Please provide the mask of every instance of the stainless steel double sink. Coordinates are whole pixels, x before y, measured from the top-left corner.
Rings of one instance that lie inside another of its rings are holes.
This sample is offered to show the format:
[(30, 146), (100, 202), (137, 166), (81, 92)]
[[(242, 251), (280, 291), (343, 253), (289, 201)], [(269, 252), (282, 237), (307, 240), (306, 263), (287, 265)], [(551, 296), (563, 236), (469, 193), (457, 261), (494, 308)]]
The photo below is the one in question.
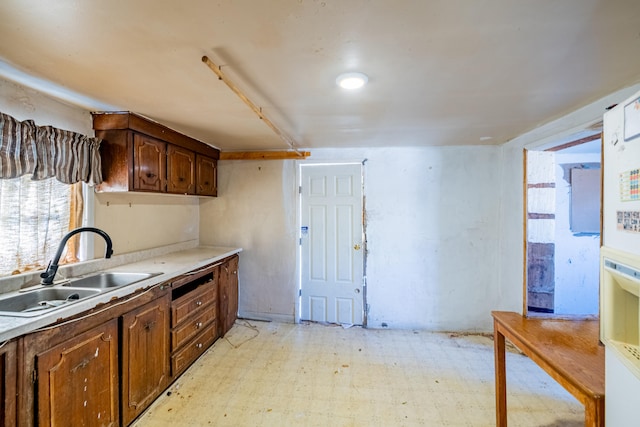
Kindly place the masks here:
[(156, 276), (163, 273), (108, 272), (102, 272), (97, 274), (75, 279), (53, 286), (43, 286), (31, 289), (10, 293), (0, 297), (0, 316), (28, 317), (41, 315), (79, 301), (88, 299), (97, 295)]

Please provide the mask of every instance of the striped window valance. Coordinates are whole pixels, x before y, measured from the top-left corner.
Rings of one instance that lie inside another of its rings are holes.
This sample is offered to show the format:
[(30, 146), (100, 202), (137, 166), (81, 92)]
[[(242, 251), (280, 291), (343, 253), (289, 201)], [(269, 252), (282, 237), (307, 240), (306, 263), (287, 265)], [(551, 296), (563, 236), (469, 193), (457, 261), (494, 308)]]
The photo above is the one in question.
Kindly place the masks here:
[(19, 121), (8, 115), (0, 113), (0, 179), (10, 179), (29, 174), (34, 181), (54, 177), (60, 182), (71, 184), (81, 181), (91, 184), (98, 184), (102, 182), (101, 163), (99, 152), (100, 140), (74, 132), (59, 129), (52, 126), (36, 126), (33, 120)]

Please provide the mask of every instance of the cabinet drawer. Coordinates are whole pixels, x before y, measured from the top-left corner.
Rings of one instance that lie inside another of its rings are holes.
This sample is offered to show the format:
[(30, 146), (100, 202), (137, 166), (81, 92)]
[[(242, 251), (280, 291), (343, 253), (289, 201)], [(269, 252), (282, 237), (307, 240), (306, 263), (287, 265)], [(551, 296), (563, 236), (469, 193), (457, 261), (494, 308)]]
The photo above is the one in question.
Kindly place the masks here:
[(216, 288), (213, 286), (202, 286), (202, 287), (191, 292), (179, 298), (172, 303), (172, 327), (176, 326), (186, 318), (205, 305), (212, 303), (216, 301)]
[(215, 266), (209, 266), (182, 276), (178, 278), (173, 280), (171, 286), (175, 289), (198, 280), (198, 279), (202, 279), (204, 283), (211, 281), (215, 279), (214, 275), (216, 270), (215, 267), (220, 264), (216, 264)]
[(171, 361), (172, 375), (175, 377), (194, 362), (217, 338), (217, 331), (216, 324), (214, 321), (210, 326), (188, 343), (171, 357)]
[(174, 351), (194, 336), (209, 326), (210, 323), (216, 319), (216, 315), (215, 304), (208, 304), (210, 305), (203, 306), (202, 313), (185, 321), (171, 332), (171, 341), (172, 351)]

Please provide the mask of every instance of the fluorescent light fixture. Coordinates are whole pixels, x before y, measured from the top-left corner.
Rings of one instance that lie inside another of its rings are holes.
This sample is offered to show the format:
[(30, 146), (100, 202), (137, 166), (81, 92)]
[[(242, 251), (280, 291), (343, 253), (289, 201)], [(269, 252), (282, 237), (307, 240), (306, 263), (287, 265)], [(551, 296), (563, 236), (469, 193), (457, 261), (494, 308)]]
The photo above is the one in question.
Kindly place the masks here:
[(358, 72), (350, 72), (348, 73), (343, 73), (337, 77), (336, 82), (339, 86), (345, 89), (351, 90), (358, 89), (364, 86), (368, 82), (368, 78), (365, 74)]

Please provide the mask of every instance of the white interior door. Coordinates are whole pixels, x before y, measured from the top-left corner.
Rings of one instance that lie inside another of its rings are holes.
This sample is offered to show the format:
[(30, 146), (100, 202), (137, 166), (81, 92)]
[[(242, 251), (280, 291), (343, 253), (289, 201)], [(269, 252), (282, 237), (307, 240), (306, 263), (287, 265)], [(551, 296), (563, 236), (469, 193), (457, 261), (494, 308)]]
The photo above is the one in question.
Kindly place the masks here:
[(363, 239), (362, 164), (357, 164), (332, 165), (305, 165), (301, 166), (301, 302), (301, 320), (346, 324), (362, 325), (363, 319)]

